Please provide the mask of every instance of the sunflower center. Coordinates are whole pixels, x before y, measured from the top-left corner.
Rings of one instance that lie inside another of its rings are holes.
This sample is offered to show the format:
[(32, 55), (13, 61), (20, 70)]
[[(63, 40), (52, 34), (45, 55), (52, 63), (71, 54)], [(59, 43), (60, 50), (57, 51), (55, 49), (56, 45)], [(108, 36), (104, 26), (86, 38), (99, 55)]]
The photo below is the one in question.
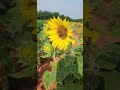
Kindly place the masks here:
[(59, 26), (58, 29), (58, 35), (61, 39), (65, 39), (67, 36), (67, 29), (63, 26)]

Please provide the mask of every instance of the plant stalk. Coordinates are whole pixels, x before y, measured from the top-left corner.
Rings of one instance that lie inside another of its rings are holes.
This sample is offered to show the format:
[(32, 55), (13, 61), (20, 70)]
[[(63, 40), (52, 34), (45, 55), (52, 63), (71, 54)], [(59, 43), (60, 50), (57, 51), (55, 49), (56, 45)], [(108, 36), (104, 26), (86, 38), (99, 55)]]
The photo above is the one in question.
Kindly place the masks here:
[(53, 57), (55, 63), (56, 59), (55, 61), (56, 56), (56, 53), (54, 48), (54, 52)]

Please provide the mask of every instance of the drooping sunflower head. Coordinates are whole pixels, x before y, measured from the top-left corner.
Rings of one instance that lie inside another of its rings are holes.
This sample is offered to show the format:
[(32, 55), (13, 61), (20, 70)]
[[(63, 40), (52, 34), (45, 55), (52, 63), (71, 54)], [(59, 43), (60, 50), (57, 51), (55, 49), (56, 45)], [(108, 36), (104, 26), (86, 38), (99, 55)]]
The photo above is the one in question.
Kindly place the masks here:
[(67, 21), (66, 20), (66, 19), (63, 20), (58, 17), (58, 18), (53, 17), (55, 18), (48, 20), (46, 24), (44, 29), (46, 34), (47, 34), (50, 41), (51, 41), (54, 48), (57, 48), (61, 50), (66, 50), (69, 44), (73, 42), (72, 38), (71, 40), (72, 31), (69, 26), (69, 22)]
[(44, 44), (43, 48), (46, 53), (50, 53), (52, 51), (52, 47), (50, 43), (45, 43), (45, 46)]
[(36, 50), (37, 52), (36, 48), (36, 44), (31, 43), (27, 43), (29, 44), (24, 45), (19, 48), (19, 52), (20, 58), (22, 61), (23, 62), (27, 63), (28, 64), (35, 64), (36, 60)]

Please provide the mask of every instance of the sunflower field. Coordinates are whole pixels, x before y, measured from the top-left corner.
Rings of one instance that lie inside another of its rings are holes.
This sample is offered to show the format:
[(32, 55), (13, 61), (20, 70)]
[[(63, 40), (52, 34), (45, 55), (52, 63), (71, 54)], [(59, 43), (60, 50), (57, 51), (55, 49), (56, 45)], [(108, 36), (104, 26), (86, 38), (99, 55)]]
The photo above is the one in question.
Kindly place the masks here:
[(59, 17), (56, 18), (54, 17), (47, 20), (38, 20), (37, 23), (37, 59), (38, 63), (37, 65), (38, 77), (39, 77), (37, 86), (38, 90), (55, 90), (53, 89), (62, 90), (82, 90), (83, 86), (83, 23), (81, 22), (71, 22), (65, 19), (64, 20)]

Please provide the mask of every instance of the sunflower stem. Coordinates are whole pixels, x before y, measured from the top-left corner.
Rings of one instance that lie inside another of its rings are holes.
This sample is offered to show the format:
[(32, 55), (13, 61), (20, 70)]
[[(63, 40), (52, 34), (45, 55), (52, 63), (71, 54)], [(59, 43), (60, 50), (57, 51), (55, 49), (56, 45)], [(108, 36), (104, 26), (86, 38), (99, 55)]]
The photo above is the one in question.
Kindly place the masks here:
[(54, 52), (53, 57), (55, 63), (55, 59), (56, 55), (55, 57), (56, 53), (54, 48)]

